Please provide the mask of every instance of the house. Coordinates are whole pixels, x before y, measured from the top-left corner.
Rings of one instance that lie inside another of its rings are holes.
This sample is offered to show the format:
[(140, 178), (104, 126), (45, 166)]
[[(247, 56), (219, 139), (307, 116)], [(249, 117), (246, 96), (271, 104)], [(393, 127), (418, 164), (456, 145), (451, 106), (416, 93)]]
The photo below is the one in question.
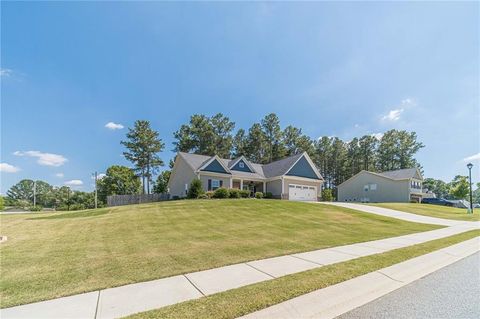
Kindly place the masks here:
[(422, 187), (423, 178), (420, 172), (417, 168), (411, 168), (409, 169), (403, 169), (378, 173), (363, 170), (341, 184), (337, 188), (337, 197), (338, 201), (349, 202), (409, 202), (413, 201), (420, 202), (423, 196)]
[(319, 196), (323, 178), (306, 152), (266, 164), (253, 163), (243, 156), (233, 159), (226, 159), (216, 156), (208, 156), (179, 152), (176, 157), (174, 165), (168, 184), (169, 192), (171, 197), (185, 197), (192, 179), (199, 178), (205, 191), (213, 191), (221, 187), (249, 190), (253, 196), (255, 192), (271, 192), (274, 198), (304, 201), (316, 201)]

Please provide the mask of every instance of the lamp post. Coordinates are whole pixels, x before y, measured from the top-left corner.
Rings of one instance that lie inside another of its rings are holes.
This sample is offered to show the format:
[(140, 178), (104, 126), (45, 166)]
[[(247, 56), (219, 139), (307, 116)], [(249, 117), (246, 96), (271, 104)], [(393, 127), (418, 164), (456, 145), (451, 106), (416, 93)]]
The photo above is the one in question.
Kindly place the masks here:
[(472, 190), (471, 174), (471, 170), (473, 166), (473, 164), (468, 162), (467, 167), (469, 170), (469, 187), (470, 209), (470, 213), (473, 213), (473, 207)]

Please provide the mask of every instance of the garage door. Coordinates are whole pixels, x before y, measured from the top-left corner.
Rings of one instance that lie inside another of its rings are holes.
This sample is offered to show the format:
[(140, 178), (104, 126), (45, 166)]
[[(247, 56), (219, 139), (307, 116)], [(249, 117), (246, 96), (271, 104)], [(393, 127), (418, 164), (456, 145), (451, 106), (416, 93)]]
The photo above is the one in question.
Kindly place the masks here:
[(289, 200), (304, 201), (315, 201), (317, 200), (316, 191), (316, 187), (310, 186), (301, 185), (293, 184), (289, 184)]

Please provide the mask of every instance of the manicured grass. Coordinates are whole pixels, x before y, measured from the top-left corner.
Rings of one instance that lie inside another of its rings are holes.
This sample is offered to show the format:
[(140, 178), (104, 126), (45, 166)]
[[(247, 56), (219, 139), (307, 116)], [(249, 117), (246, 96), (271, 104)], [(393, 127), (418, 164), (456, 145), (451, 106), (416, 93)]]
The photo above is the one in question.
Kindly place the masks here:
[(377, 204), (370, 204), (370, 205), (393, 209), (416, 214), (447, 219), (457, 220), (472, 221), (480, 221), (480, 209), (474, 209), (474, 214), (467, 214), (467, 209), (463, 209), (452, 207), (443, 206), (427, 204), (403, 203), (381, 203)]
[(208, 319), (223, 319), (234, 318), (254, 312), (310, 292), (327, 287), (412, 258), (479, 236), (480, 230), (474, 230), (461, 234), (379, 254), (360, 258), (319, 268), (232, 290), (158, 309), (134, 315), (127, 317), (133, 319), (148, 319), (155, 318), (172, 319), (176, 318), (181, 319)]
[(333, 206), (273, 200), (212, 200), (176, 201), (65, 213), (49, 213), (21, 215), (0, 215), (1, 234), (8, 236), (8, 241), (0, 245), (0, 251), (2, 259), (0, 285), (1, 306), (6, 307), (132, 283), (145, 281), (257, 259), (401, 235), (434, 229), (439, 226), (417, 224)]

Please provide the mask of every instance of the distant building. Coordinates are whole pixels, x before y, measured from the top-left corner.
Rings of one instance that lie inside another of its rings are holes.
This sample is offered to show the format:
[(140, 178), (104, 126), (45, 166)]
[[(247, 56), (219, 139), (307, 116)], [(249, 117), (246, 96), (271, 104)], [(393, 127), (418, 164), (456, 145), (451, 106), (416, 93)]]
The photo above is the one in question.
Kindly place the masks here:
[(414, 167), (409, 169), (403, 169), (378, 173), (363, 170), (343, 183), (338, 186), (338, 201), (349, 202), (412, 202), (410, 201), (421, 202), (423, 195), (422, 188), (423, 178), (419, 170)]

